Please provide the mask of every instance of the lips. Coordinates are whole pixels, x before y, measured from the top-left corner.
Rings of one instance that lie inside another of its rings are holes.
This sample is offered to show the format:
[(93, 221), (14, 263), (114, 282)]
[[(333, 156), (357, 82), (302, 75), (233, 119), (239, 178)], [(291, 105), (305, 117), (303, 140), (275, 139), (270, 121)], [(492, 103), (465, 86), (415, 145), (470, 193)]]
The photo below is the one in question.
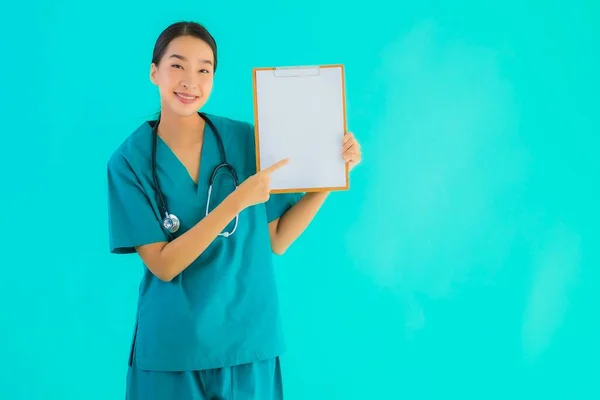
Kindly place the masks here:
[(180, 101), (185, 104), (191, 104), (195, 102), (198, 98), (198, 96), (193, 95), (186, 93), (178, 92), (174, 92), (176, 98)]

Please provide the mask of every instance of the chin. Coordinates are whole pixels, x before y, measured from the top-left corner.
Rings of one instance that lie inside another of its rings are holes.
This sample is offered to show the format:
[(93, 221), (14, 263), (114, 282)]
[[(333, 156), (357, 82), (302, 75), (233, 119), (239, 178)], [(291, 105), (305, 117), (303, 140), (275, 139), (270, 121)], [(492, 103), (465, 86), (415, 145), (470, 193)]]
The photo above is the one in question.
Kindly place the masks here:
[(195, 115), (203, 104), (199, 101), (194, 103), (185, 105), (175, 100), (175, 102), (170, 105), (170, 109), (176, 114), (181, 117), (189, 117)]

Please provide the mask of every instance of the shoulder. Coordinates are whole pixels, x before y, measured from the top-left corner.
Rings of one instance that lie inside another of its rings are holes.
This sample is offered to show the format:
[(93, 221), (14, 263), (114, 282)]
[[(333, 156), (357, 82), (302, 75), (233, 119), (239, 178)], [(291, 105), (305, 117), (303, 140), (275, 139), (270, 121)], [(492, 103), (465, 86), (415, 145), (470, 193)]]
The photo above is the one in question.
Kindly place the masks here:
[(246, 121), (225, 116), (211, 114), (205, 113), (205, 114), (214, 125), (218, 129), (220, 134), (225, 135), (232, 135), (249, 137), (253, 137), (254, 133), (254, 125), (251, 123)]
[(139, 125), (121, 142), (115, 148), (109, 158), (107, 164), (108, 171), (121, 171), (124, 169), (133, 169), (135, 164), (142, 158), (150, 157), (150, 153), (152, 142), (152, 130), (147, 120)]

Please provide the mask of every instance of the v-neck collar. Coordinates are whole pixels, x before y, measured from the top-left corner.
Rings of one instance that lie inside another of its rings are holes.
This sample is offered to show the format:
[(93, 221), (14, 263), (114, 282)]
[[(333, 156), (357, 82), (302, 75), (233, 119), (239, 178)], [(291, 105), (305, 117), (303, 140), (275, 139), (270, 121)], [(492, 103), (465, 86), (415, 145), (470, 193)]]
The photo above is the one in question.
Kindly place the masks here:
[(185, 178), (181, 179), (191, 186), (194, 190), (196, 196), (205, 195), (210, 177), (210, 163), (208, 158), (214, 153), (214, 148), (216, 145), (214, 135), (208, 123), (205, 123), (203, 131), (203, 135), (198, 171), (198, 183), (195, 183), (185, 166), (168, 144), (158, 134), (158, 142), (160, 147), (168, 154), (171, 161), (169, 162), (177, 175), (183, 174)]

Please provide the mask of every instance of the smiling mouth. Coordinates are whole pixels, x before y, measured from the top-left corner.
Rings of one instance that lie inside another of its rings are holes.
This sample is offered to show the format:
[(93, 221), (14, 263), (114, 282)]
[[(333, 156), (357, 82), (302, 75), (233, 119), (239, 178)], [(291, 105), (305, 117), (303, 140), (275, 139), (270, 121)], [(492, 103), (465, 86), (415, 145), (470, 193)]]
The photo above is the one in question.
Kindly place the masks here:
[(187, 94), (178, 92), (174, 92), (176, 97), (181, 101), (186, 104), (190, 104), (197, 100), (198, 98), (198, 96), (192, 95)]

